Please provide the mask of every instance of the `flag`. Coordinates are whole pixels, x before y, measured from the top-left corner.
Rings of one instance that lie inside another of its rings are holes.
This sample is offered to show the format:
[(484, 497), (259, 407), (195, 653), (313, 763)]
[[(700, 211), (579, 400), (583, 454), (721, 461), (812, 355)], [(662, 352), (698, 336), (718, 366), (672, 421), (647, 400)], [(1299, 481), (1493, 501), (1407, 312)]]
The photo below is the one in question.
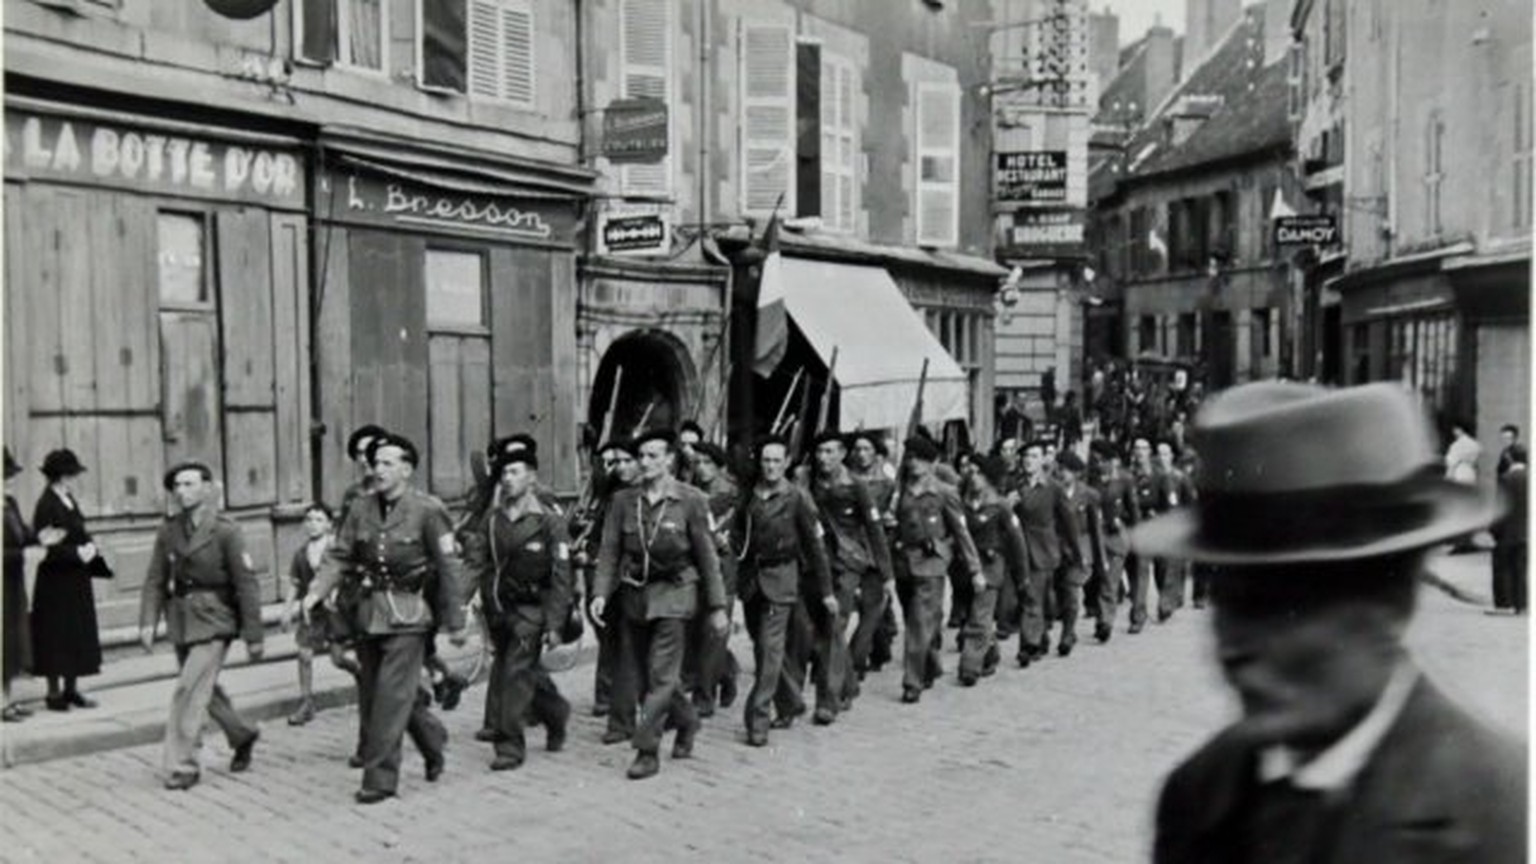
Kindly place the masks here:
[(1166, 260), (1169, 251), (1167, 245), (1157, 233), (1155, 228), (1151, 228), (1149, 232), (1147, 243), (1150, 250), (1158, 252)]
[(788, 323), (785, 305), (779, 237), (779, 217), (776, 209), (768, 224), (764, 237), (764, 248), (766, 255), (761, 265), (756, 308), (756, 325), (754, 337), (754, 373), (767, 378), (773, 373), (785, 356), (788, 344)]
[(1296, 211), (1288, 205), (1280, 189), (1277, 187), (1270, 212), (1270, 218), (1275, 219), (1294, 216), (1297, 215)]

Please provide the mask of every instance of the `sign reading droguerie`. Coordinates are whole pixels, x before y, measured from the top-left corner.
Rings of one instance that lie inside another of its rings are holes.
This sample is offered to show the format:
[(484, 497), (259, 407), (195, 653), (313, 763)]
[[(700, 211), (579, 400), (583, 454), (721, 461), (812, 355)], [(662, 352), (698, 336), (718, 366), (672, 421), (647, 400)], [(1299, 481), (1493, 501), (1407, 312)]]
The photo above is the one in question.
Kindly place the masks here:
[(1004, 202), (1065, 202), (1067, 197), (1067, 151), (1031, 151), (1001, 152), (996, 154), (994, 181), (996, 200)]
[(7, 110), (5, 121), (5, 168), (8, 176), (95, 183), (151, 192), (301, 208), (306, 205), (305, 175), (298, 155), (279, 148), (246, 145), (122, 125)]
[(612, 101), (604, 112), (601, 154), (615, 163), (658, 163), (666, 156), (668, 149), (668, 109), (665, 102), (655, 99), (624, 99)]
[(332, 219), (459, 234), (468, 233), (511, 240), (566, 245), (574, 243), (576, 209), (571, 199), (491, 195), (435, 186), (426, 183), (359, 172), (331, 172), (323, 179), (321, 194), (330, 201), (329, 210)]
[(1044, 210), (1022, 210), (1014, 212), (1014, 223), (1009, 230), (1004, 244), (1003, 255), (1011, 257), (1040, 258), (1072, 257), (1084, 253), (1085, 216), (1081, 209), (1049, 209)]

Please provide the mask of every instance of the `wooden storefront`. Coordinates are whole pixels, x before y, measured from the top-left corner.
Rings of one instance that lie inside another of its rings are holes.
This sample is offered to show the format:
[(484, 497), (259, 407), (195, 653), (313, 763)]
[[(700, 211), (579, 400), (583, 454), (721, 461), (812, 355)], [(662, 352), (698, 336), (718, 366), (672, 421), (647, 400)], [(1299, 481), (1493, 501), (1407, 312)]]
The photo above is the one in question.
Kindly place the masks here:
[(103, 627), (126, 625), (136, 619), (138, 595), (154, 533), (168, 506), (160, 479), (165, 468), (185, 458), (206, 461), (221, 478), (226, 509), (242, 523), (269, 600), (276, 597), (274, 562), (283, 560), (275, 526), (310, 497), (309, 425), (308, 194), (304, 154), (297, 141), (221, 128), (18, 98), (6, 104), (4, 438), (27, 470), (14, 491), (28, 511), (45, 483), (36, 468), (50, 449), (69, 446), (90, 470), (79, 479), (78, 498), (119, 577), (97, 587)]
[(316, 285), (319, 410), (325, 433), (320, 443), (321, 495), (333, 503), (355, 478), (344, 453), (348, 431), (370, 421), (410, 437), (422, 451), (418, 485), (449, 501), (471, 488), (470, 454), (498, 436), (527, 431), (539, 440), (543, 481), (561, 491), (575, 489), (577, 415), (575, 234), (580, 195), (517, 185), (465, 171), (423, 169), (418, 165), (340, 157), (324, 166), (317, 182)]

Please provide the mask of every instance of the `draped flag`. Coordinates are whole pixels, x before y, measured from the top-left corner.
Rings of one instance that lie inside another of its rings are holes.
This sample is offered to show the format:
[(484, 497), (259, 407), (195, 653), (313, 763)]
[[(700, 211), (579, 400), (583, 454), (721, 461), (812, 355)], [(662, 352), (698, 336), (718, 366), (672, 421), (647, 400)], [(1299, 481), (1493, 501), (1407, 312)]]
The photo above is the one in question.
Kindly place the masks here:
[(1157, 252), (1166, 260), (1169, 252), (1167, 244), (1158, 234), (1155, 228), (1151, 228), (1149, 232), (1147, 241), (1149, 249)]
[(761, 265), (756, 312), (753, 370), (758, 376), (770, 377), (783, 359), (787, 350), (789, 333), (782, 276), (782, 264), (779, 239), (779, 217), (776, 209), (764, 234), (764, 248), (766, 255)]

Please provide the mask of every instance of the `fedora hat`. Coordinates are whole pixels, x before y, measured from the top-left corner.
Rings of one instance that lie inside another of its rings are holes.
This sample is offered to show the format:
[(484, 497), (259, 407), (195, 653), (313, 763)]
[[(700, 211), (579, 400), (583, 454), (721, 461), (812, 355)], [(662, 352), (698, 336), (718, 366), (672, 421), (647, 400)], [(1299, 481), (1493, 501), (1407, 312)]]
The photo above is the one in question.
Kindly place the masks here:
[(1288, 382), (1261, 382), (1235, 387), (1208, 401), (1197, 417), (1190, 437), (1201, 459), (1195, 480), (1197, 500), (1193, 505), (1140, 524), (1131, 531), (1131, 542), (1137, 554), (1233, 565), (1253, 565), (1357, 560), (1422, 548), (1486, 527), (1500, 511), (1496, 503), (1472, 488), (1445, 481), (1428, 416), (1417, 398), (1395, 383), (1380, 383), (1335, 390)]

